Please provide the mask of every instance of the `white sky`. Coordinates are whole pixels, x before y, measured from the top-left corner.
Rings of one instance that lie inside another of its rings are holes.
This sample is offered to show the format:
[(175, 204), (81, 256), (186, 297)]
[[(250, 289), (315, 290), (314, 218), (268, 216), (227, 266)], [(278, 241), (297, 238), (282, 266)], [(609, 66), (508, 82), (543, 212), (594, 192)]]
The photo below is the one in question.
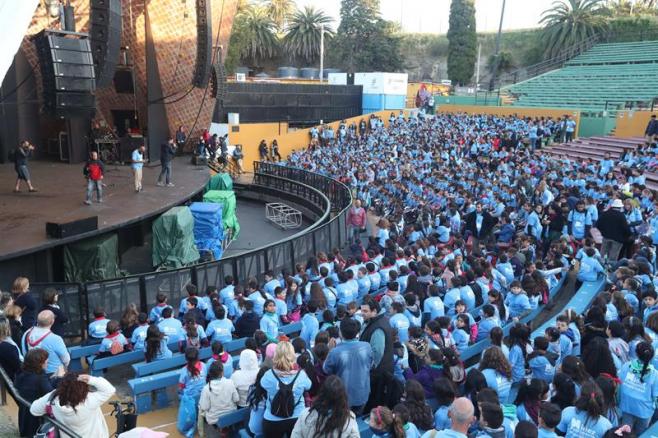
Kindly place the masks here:
[[(400, 23), (405, 31), (410, 32), (435, 33), (446, 33), (448, 28), (448, 20), (450, 0), (380, 0), (383, 18)], [(504, 30), (538, 27), (538, 22), (543, 11), (550, 7), (554, 0), (507, 0), (503, 26)], [(476, 6), (477, 31), (497, 31), (500, 15), (502, 0), (475, 0)], [(340, 0), (296, 0), (297, 6), (311, 5), (323, 10), (329, 15), (335, 18), (337, 26), (339, 18)]]

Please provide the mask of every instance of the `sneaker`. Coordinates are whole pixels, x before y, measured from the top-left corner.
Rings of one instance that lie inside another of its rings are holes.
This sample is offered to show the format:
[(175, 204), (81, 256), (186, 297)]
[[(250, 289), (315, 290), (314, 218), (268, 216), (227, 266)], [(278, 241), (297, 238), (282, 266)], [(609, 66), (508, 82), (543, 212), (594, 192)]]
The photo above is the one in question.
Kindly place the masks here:
[(103, 199), (99, 199), (98, 198), (97, 203), (103, 203)]
[(87, 200), (85, 200), (84, 203), (86, 205), (91, 205), (91, 201)]
[(176, 186), (172, 183), (168, 183), (167, 182), (166, 187), (174, 187)]
[(163, 187), (164, 187), (164, 183), (160, 182), (158, 182), (157, 181), (156, 186)]

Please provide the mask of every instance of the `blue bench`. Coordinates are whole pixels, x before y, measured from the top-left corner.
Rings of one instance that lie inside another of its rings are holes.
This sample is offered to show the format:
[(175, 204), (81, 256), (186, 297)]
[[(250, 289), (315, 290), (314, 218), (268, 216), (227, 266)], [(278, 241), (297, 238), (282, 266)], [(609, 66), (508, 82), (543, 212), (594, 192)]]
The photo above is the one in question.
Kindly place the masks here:
[[(102, 376), (104, 370), (110, 368), (117, 366), (129, 364), (141, 361), (144, 359), (145, 350), (139, 350), (137, 351), (130, 351), (111, 356), (99, 358), (95, 358), (92, 362), (89, 368), (89, 373), (93, 376)], [(168, 348), (173, 352), (177, 352), (179, 348), (178, 343), (169, 343)]]
[(657, 422), (652, 425), (640, 435), (640, 438), (654, 438), (658, 437), (658, 422)]
[(70, 357), (70, 361), (68, 369), (72, 371), (82, 371), (83, 368), (82, 359), (90, 356), (94, 356), (98, 352), (100, 347), (100, 343), (92, 345), (84, 346), (75, 346), (68, 348), (68, 350)]

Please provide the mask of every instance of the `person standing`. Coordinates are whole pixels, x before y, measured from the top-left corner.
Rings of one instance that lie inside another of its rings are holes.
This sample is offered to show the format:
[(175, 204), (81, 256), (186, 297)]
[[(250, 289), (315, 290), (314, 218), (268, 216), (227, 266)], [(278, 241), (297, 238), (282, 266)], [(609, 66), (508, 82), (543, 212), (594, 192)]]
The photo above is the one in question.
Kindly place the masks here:
[(182, 151), (186, 141), (186, 134), (183, 126), (181, 125), (176, 132), (175, 136), (176, 146)]
[(356, 319), (346, 318), (340, 322), (340, 333), (342, 342), (330, 351), (323, 365), (324, 372), (329, 375), (333, 374), (338, 376), (344, 383), (348, 391), (347, 395), (349, 407), (358, 415), (367, 401), (370, 390), (370, 370), (373, 363), (373, 354), (371, 345), (367, 342), (357, 340), (360, 324)]
[(597, 226), (603, 238), (601, 254), (604, 260), (611, 262), (617, 262), (623, 244), (628, 241), (631, 235), (631, 231), (629, 225), (623, 212), (623, 202), (619, 199), (615, 199), (610, 208), (602, 213), (598, 219)]
[(15, 150), (14, 163), (14, 167), (17, 174), (17, 178), (14, 192), (20, 192), (20, 182), (25, 181), (30, 192), (38, 192), (32, 185), (28, 165), (28, 160), (32, 155), (35, 147), (26, 140), (21, 142), (20, 146)]
[(267, 145), (264, 139), (262, 139), (258, 147), (260, 160), (263, 161), (267, 161), (268, 157), (268, 150)]
[(160, 158), (161, 164), (162, 169), (160, 174), (156, 185), (161, 187), (166, 185), (168, 187), (174, 187), (174, 183), (171, 183), (172, 165), (172, 161), (177, 149), (177, 147), (172, 137), (169, 137), (168, 142), (161, 144), (161, 154)]
[(353, 206), (349, 209), (347, 217), (347, 224), (350, 230), (350, 235), (354, 242), (359, 242), (361, 230), (366, 227), (366, 213), (365, 209), (361, 206), (361, 202), (358, 198), (353, 202)]
[(40, 348), (48, 352), (48, 361), (46, 369), (46, 373), (50, 375), (58, 373), (58, 375), (68, 367), (70, 360), (70, 356), (62, 338), (51, 331), (51, 329), (55, 321), (55, 315), (49, 310), (43, 310), (38, 314), (37, 321), (37, 325), (29, 329), (23, 336), (21, 343), (22, 355), (26, 355), (31, 349)]
[(96, 191), (98, 203), (102, 203), (102, 186), (104, 175), (104, 165), (101, 160), (98, 159), (98, 153), (95, 151), (91, 151), (90, 158), (84, 166), (83, 173), (87, 180), (86, 200), (83, 203), (87, 205), (91, 205), (91, 201), (94, 191)]
[(64, 325), (70, 321), (67, 316), (57, 303), (58, 301), (59, 292), (54, 288), (46, 288), (43, 293), (42, 298), (42, 307), (39, 311), (48, 310), (54, 313), (55, 319), (53, 326), (51, 328), (52, 332), (60, 336), (64, 336)]
[(566, 116), (565, 127), (565, 139), (567, 143), (569, 143), (574, 140), (576, 126), (576, 122), (568, 115)]
[(366, 411), (371, 407), (386, 405), (395, 400), (392, 390), (394, 364), (393, 351), (393, 335), (389, 320), (376, 300), (366, 297), (361, 306), (361, 312), (364, 319), (364, 326), (359, 339), (370, 344), (373, 357), (373, 368), (370, 374), (370, 396), (367, 403)]
[(476, 254), (480, 254), (480, 242), (487, 243), (493, 240), (493, 228), (496, 223), (496, 219), (492, 217), (489, 213), (483, 210), (483, 205), (478, 202), (475, 210), (465, 216), (465, 230), (469, 232), (473, 238), (472, 247), (473, 252)]
[(134, 176), (134, 182), (135, 192), (139, 193), (143, 190), (142, 183), (142, 176), (143, 166), (146, 161), (144, 155), (146, 149), (147, 148), (143, 145), (136, 149), (132, 153), (132, 168)]
[(653, 143), (658, 135), (658, 121), (655, 114), (650, 117), (650, 119), (645, 130), (645, 135), (646, 143), (649, 144)]

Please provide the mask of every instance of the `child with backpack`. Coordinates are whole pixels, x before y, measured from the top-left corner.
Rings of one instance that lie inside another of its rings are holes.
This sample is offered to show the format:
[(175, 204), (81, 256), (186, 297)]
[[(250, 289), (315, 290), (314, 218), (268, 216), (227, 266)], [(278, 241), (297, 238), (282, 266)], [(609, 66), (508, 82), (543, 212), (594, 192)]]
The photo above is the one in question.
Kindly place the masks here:
[(180, 343), (180, 350), (182, 352), (191, 347), (197, 349), (208, 346), (208, 339), (202, 326), (196, 322), (195, 318), (191, 315), (186, 315), (184, 329), (184, 336)]
[(233, 372), (233, 359), (229, 353), (225, 351), (222, 343), (218, 341), (214, 341), (211, 345), (212, 355), (206, 362), (206, 366), (209, 370), (213, 363), (217, 361), (221, 363), (223, 367), (223, 374), (226, 378), (230, 378)]
[(106, 357), (119, 354), (130, 348), (130, 344), (120, 331), (120, 326), (118, 321), (112, 320), (107, 323), (107, 335), (102, 339), (97, 357)]

